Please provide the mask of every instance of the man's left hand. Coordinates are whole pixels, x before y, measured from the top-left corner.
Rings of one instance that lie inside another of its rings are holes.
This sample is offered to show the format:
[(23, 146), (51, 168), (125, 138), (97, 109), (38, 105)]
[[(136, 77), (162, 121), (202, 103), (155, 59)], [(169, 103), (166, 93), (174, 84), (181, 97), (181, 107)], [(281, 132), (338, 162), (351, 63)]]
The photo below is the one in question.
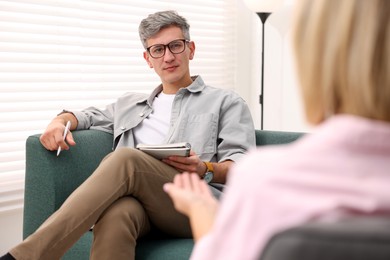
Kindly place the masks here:
[(206, 170), (206, 167), (202, 160), (199, 158), (195, 152), (191, 150), (189, 155), (188, 157), (180, 156), (171, 156), (167, 158), (162, 160), (162, 161), (175, 168), (179, 171), (182, 172), (189, 172), (196, 173), (201, 177), (205, 174)]

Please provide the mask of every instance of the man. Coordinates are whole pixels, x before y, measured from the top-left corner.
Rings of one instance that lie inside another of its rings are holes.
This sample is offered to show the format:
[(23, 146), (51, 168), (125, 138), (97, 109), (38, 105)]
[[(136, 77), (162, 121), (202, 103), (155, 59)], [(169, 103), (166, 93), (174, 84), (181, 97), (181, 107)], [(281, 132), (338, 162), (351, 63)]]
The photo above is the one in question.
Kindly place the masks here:
[[(58, 211), (42, 224), (38, 230), (0, 259), (58, 259), (93, 225), (94, 239), (91, 251), (91, 259), (134, 259), (136, 239), (148, 233), (152, 226), (172, 235), (182, 237), (190, 237), (191, 233), (188, 218), (176, 212), (171, 201), (162, 188), (165, 183), (172, 181), (175, 175), (185, 171), (196, 172), (203, 178), (207, 172), (214, 171), (208, 178), (213, 183), (225, 183), (227, 173), (231, 165), (243, 155), (250, 147), (255, 145), (254, 128), (248, 108), (244, 101), (235, 93), (206, 86), (200, 76), (190, 77), (189, 61), (193, 59), (195, 50), (195, 43), (190, 41), (189, 26), (185, 19), (172, 10), (150, 15), (140, 23), (139, 31), (141, 40), (145, 48), (144, 57), (149, 67), (154, 69), (163, 82), (149, 95), (133, 93), (126, 94), (103, 110), (88, 108), (82, 111), (63, 111), (51, 122), (41, 137), (42, 144), (47, 150), (67, 149), (75, 143), (70, 132), (66, 137), (66, 142), (61, 138), (67, 121), (71, 122), (71, 130), (88, 129), (96, 129), (113, 133), (113, 146), (115, 150), (104, 159), (92, 175), (77, 189), (71, 194)], [(138, 143), (157, 144), (189, 141), (192, 147), (189, 157), (172, 156), (160, 161), (134, 148)], [(218, 194), (218, 190), (210, 186), (214, 194)]]

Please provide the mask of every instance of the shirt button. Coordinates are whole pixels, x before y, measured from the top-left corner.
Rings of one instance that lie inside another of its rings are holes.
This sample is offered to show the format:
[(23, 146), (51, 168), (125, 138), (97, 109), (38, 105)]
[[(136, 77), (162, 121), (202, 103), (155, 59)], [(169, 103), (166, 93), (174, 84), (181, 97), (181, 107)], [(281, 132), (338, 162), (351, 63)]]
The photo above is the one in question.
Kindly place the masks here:
[(142, 117), (144, 116), (144, 113), (140, 112), (142, 113), (139, 113), (139, 116)]
[(123, 126), (120, 127), (121, 130), (125, 130), (127, 128)]

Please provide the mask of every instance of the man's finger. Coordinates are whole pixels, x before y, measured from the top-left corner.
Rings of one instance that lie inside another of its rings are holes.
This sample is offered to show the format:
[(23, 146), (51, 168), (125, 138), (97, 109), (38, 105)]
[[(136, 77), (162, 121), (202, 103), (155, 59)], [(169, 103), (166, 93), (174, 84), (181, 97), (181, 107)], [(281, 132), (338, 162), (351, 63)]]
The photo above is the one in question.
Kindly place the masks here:
[(76, 142), (75, 142), (71, 131), (69, 131), (66, 137), (66, 141), (69, 145), (73, 146), (76, 145)]

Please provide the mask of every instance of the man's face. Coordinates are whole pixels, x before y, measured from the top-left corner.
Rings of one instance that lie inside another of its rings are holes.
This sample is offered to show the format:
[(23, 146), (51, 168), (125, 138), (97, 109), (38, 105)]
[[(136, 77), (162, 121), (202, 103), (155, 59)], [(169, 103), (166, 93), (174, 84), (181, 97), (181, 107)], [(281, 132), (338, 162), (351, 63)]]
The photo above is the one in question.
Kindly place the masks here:
[[(175, 87), (173, 88), (187, 87), (191, 82), (189, 67), (189, 60), (192, 60), (194, 55), (195, 47), (193, 42), (185, 43), (185, 48), (183, 52), (178, 54), (174, 54), (166, 47), (164, 56), (157, 58), (153, 58), (146, 50), (144, 53), (144, 57), (150, 67), (154, 69), (161, 79), (164, 87)], [(158, 44), (163, 44), (165, 45), (175, 40), (184, 39), (183, 33), (180, 28), (173, 26), (163, 29), (153, 37), (147, 40), (147, 46), (149, 47)]]

